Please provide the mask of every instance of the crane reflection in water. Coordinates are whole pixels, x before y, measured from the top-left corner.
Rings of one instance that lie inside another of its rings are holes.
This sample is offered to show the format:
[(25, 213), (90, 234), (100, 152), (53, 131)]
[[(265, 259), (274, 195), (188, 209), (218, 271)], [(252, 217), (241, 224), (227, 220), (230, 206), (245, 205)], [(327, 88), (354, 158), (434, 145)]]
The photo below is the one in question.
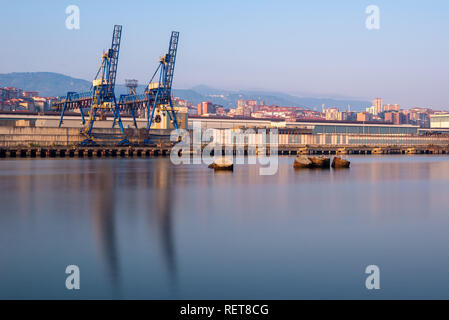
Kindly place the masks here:
[[(120, 245), (119, 238), (121, 227), (118, 222), (119, 215), (125, 214), (137, 219), (134, 223), (139, 220), (138, 214), (144, 212), (148, 233), (157, 235), (156, 240), (159, 244), (163, 263), (172, 287), (176, 285), (177, 273), (171, 202), (175, 196), (172, 186), (175, 178), (169, 161), (154, 161), (146, 163), (142, 162), (140, 166), (130, 165), (125, 161), (121, 161), (118, 167), (116, 161), (97, 167), (92, 183), (92, 223), (96, 244), (101, 253), (102, 262), (114, 291), (120, 294), (121, 287), (120, 283), (121, 277), (120, 265), (125, 262), (127, 255), (119, 252)], [(129, 188), (129, 184), (135, 184), (136, 189), (144, 193), (132, 192), (120, 196), (120, 187)], [(128, 212), (121, 210), (123, 206), (130, 208)]]

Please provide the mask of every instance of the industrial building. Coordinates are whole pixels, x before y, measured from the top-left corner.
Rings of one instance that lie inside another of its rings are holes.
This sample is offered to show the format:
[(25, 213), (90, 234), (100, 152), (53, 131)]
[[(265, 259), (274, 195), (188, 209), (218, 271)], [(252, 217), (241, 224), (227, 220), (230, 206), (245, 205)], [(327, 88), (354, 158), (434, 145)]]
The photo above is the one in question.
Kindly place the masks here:
[(430, 125), (431, 129), (449, 129), (449, 113), (447, 114), (435, 114), (430, 116)]
[[(55, 128), (59, 126), (60, 116), (55, 112), (48, 112), (44, 114), (24, 112), (0, 112), (0, 125), (21, 127), (26, 126), (32, 127)], [(81, 123), (79, 114), (71, 112), (67, 112), (61, 128), (79, 128)], [(161, 114), (161, 122), (153, 122), (151, 129), (174, 129), (173, 123), (170, 122), (168, 117), (164, 110)], [(114, 118), (112, 114), (96, 121), (96, 127), (105, 129), (110, 128)], [(186, 129), (188, 124), (187, 119), (187, 113), (176, 112), (178, 128)], [(122, 117), (122, 121), (124, 128), (131, 128), (135, 126), (133, 118), (126, 116)], [(147, 119), (143, 118), (137, 118), (136, 120), (137, 128), (142, 129), (147, 128)]]
[(343, 134), (381, 134), (385, 135), (392, 134), (401, 134), (405, 135), (414, 134), (418, 134), (419, 130), (419, 126), (411, 125), (397, 125), (386, 123), (370, 122), (366, 123), (347, 121), (320, 121), (316, 120), (312, 121), (300, 120), (293, 122), (285, 121), (277, 119), (234, 118), (216, 117), (200, 117), (190, 114), (188, 122), (189, 128), (193, 128), (193, 124), (195, 121), (201, 124), (202, 129), (210, 129), (253, 128), (287, 128), (310, 129), (312, 134), (322, 134), (326, 133)]

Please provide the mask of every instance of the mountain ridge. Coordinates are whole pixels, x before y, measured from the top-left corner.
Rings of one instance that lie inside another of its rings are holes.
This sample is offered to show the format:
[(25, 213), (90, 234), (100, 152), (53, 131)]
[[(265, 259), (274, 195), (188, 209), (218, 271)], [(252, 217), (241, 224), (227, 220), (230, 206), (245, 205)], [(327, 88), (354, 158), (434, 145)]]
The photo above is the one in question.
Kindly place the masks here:
[[(352, 111), (364, 111), (366, 107), (370, 106), (371, 102), (362, 100), (347, 98), (348, 99), (339, 98), (301, 97), (285, 93), (275, 91), (253, 90), (237, 90), (237, 91), (212, 88), (206, 85), (198, 85), (188, 89), (173, 89), (174, 95), (178, 97), (189, 101), (195, 104), (206, 101), (221, 105), (226, 108), (235, 108), (238, 99), (257, 100), (263, 100), (266, 105), (294, 106), (320, 110), (323, 104), (327, 107), (338, 107), (342, 110), (345, 110), (349, 104)], [(15, 73), (0, 74), (0, 87), (16, 87), (28, 91), (38, 91), (41, 96), (64, 96), (68, 91), (81, 92), (90, 90), (91, 86), (91, 82), (83, 79), (74, 78), (70, 76), (58, 73), (48, 72), (13, 72)], [(128, 88), (123, 84), (116, 84), (116, 95), (126, 94)], [(145, 86), (139, 84), (138, 92), (143, 92)]]

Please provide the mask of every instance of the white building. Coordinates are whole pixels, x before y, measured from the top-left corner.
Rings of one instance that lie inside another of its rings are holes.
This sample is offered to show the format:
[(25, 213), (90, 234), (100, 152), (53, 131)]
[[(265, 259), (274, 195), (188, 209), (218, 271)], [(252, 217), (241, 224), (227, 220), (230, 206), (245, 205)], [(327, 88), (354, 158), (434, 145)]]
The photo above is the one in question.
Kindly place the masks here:
[(449, 113), (445, 114), (438, 114), (430, 115), (430, 127), (433, 128), (448, 128), (449, 130)]

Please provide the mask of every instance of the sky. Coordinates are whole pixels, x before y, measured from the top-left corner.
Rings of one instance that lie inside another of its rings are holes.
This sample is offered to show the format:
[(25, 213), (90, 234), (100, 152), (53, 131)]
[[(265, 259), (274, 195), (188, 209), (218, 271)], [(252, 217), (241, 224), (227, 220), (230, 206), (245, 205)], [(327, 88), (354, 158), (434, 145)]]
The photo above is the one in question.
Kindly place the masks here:
[[(385, 103), (397, 103), (404, 107), (430, 107), (442, 109), (449, 109), (449, 0), (422, 1), (416, 0), (344, 0), (286, 1), (242, 0), (212, 1), (198, 0), (92, 1), (76, 0), (3, 1), (0, 19), (2, 43), (0, 49), (0, 73), (45, 71), (60, 73), (92, 81), (98, 69), (102, 51), (110, 46), (114, 23), (124, 25), (117, 79), (120, 84), (131, 77), (143, 84), (148, 82), (156, 67), (160, 56), (167, 50), (171, 30), (180, 31), (180, 37), (174, 83), (175, 88), (189, 88), (201, 84), (228, 90), (262, 90), (283, 92), (301, 96), (330, 97), (348, 97), (368, 99), (382, 97)], [(66, 7), (76, 4), (80, 10), (80, 30), (66, 29)], [(378, 5), (380, 26), (378, 30), (367, 30), (365, 23), (369, 15), (365, 11), (369, 5)]]

